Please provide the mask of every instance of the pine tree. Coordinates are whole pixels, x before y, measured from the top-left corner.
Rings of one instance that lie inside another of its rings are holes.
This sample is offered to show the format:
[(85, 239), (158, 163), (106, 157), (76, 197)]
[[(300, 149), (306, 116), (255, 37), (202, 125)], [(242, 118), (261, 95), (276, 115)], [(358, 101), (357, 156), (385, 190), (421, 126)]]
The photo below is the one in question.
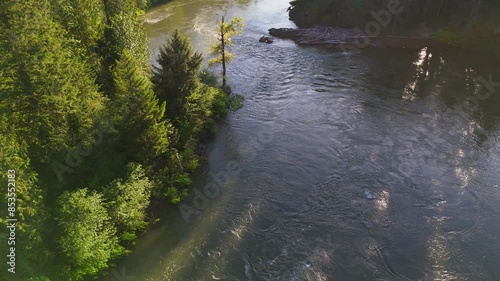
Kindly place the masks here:
[(106, 0), (104, 6), (106, 17), (106, 27), (104, 31), (104, 38), (101, 45), (97, 48), (97, 52), (102, 59), (102, 64), (98, 78), (99, 83), (101, 88), (107, 96), (112, 96), (114, 89), (112, 74), (112, 70), (125, 49), (130, 50), (140, 64), (140, 67), (145, 71), (150, 69), (148, 62), (150, 55), (147, 43), (147, 38), (137, 13), (138, 9), (136, 0)]
[(217, 56), (209, 61), (209, 65), (218, 64), (222, 64), (222, 86), (225, 91), (227, 88), (227, 81), (226, 64), (232, 61), (235, 56), (226, 49), (233, 45), (231, 38), (232, 36), (237, 35), (242, 31), (243, 27), (243, 22), (242, 18), (238, 17), (234, 18), (229, 22), (225, 22), (224, 16), (222, 16), (220, 24), (218, 26), (218, 42), (211, 47), (211, 53)]
[(1, 82), (4, 96), (1, 101), (9, 105), (7, 113), (11, 115), (16, 130), (21, 138), (27, 141), (29, 148), (29, 155), (32, 160), (41, 163), (49, 163), (68, 149), (73, 148), (81, 141), (89, 136), (91, 131), (99, 118), (103, 108), (103, 99), (94, 83), (89, 67), (71, 41), (64, 36), (65, 30), (51, 19), (51, 9), (48, 0), (29, 0), (21, 2), (9, 1), (3, 3), (5, 8), (2, 15), (5, 20), (5, 25), (8, 29), (8, 40), (3, 40), (2, 48), (7, 59), (2, 65), (7, 68), (2, 71)]
[(160, 104), (153, 91), (151, 82), (146, 74), (141, 69), (137, 60), (129, 50), (125, 50), (117, 63), (113, 73), (113, 77), (115, 85), (115, 90), (114, 97), (110, 104), (110, 110), (113, 112), (114, 120), (122, 142), (122, 153), (128, 154), (128, 161), (138, 162), (148, 166), (152, 165), (155, 158), (166, 152), (169, 146), (169, 136), (172, 132), (172, 126), (164, 119), (165, 109), (165, 101)]
[(98, 73), (102, 73), (103, 59), (96, 51), (103, 46), (104, 40), (104, 35), (107, 23), (103, 0), (52, 0), (53, 12), (53, 17), (55, 21), (65, 28), (66, 32), (66, 36), (75, 41), (75, 45), (82, 49), (82, 53), (85, 57), (93, 72)]
[(54, 0), (53, 3), (55, 17), (59, 23), (61, 23), (72, 37), (81, 42), (81, 45), (87, 49), (87, 54), (91, 54), (97, 46), (99, 40), (103, 39), (106, 20), (104, 5), (102, 0)]
[(187, 97), (198, 88), (198, 81), (197, 74), (199, 70), (203, 59), (201, 53), (194, 52), (188, 38), (183, 36), (176, 30), (172, 37), (168, 40), (166, 44), (160, 48), (160, 52), (157, 58), (157, 62), (160, 67), (153, 66), (153, 79), (156, 95), (163, 101), (167, 101), (167, 117), (173, 121), (175, 125), (178, 125), (184, 114), (184, 107)]

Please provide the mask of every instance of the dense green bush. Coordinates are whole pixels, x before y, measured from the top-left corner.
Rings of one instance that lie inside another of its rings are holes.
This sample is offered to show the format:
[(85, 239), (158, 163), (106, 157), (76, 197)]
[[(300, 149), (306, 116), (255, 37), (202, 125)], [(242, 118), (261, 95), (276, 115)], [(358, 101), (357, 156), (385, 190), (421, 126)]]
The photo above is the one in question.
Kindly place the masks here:
[(61, 195), (57, 204), (56, 219), (58, 230), (57, 242), (58, 258), (58, 264), (63, 265), (60, 273), (62, 278), (66, 280), (81, 280), (84, 276), (97, 274), (101, 270), (107, 267), (107, 262), (114, 256), (121, 251), (116, 234), (116, 229), (104, 205), (104, 201), (101, 194), (95, 193), (91, 193), (84, 189), (80, 189), (73, 192), (66, 192)]
[(149, 204), (151, 192), (153, 188), (153, 183), (146, 177), (145, 172), (139, 164), (134, 163), (130, 163), (127, 167), (127, 175), (125, 179), (116, 179), (109, 185), (103, 189), (105, 201), (105, 205), (112, 220), (116, 226), (118, 231), (118, 236), (123, 237), (128, 237), (137, 231), (143, 230), (146, 225), (146, 209)]
[(219, 87), (220, 85), (217, 76), (207, 68), (203, 68), (203, 69), (199, 71), (198, 76), (201, 82), (209, 86), (214, 87)]

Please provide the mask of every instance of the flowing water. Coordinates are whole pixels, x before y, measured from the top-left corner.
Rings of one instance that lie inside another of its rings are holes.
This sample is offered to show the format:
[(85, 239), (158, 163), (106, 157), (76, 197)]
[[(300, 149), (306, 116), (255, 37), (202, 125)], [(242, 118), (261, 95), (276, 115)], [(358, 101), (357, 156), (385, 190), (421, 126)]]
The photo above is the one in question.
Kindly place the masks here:
[(423, 48), (419, 50), (363, 50), (363, 54), (349, 54), (298, 46), (290, 41), (277, 39), (273, 44), (258, 43), (258, 38), (271, 27), (294, 27), (287, 17), (288, 0), (182, 0), (177, 0), (151, 10), (143, 17), (153, 56), (175, 28), (191, 37), (195, 49), (206, 53), (214, 39), (214, 25), (225, 12), (227, 17), (242, 16), (245, 22), (245, 32), (234, 40), (235, 61), (228, 67), (229, 81), (234, 91), (245, 96), (244, 107), (219, 124), (217, 133), (207, 153), (207, 161), (195, 176), (192, 194), (181, 207), (166, 207), (162, 221), (154, 225), (139, 239), (131, 255), (117, 266), (107, 280), (245, 280), (500, 280), (500, 84), (487, 82), (500, 80), (500, 71), (493, 59)]

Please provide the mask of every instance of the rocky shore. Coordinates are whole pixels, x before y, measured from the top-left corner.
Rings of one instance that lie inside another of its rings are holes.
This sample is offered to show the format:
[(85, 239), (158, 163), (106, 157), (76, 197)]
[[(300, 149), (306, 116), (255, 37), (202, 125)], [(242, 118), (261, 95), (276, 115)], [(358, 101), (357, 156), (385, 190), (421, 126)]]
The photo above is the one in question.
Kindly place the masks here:
[(367, 36), (358, 32), (354, 29), (327, 27), (313, 27), (309, 28), (301, 28), (297, 29), (285, 28), (273, 28), (269, 29), (269, 34), (278, 38), (290, 39), (301, 45), (319, 45), (343, 51), (359, 52), (364, 48), (370, 47), (385, 48), (418, 48), (436, 46), (437, 42), (433, 38), (427, 37), (409, 37), (388, 35), (378, 36)]
[(286, 28), (273, 28), (269, 29), (269, 34), (275, 37), (281, 38), (292, 39), (300, 44), (305, 44), (317, 42), (317, 43), (324, 42), (329, 42), (336, 43), (345, 41), (348, 38), (352, 37), (356, 35), (355, 31), (351, 29), (340, 28), (326, 27), (313, 27), (311, 28), (302, 28), (298, 29)]

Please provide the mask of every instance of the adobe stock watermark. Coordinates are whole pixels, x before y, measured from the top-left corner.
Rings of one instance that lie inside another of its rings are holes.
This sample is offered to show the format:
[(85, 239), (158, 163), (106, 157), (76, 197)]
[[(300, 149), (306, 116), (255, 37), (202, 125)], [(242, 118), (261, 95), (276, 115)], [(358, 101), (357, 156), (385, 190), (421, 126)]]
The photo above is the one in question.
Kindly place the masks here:
[[(368, 22), (365, 26), (364, 31), (359, 28), (360, 27), (355, 27), (354, 30), (357, 34), (350, 38), (355, 39), (354, 42), (348, 42), (345, 44), (338, 46), (345, 52), (352, 52), (359, 53), (361, 49), (365, 48), (370, 45), (372, 41), (371, 37), (377, 37), (381, 34), (382, 30), (388, 26), (392, 21), (394, 15), (397, 15), (403, 12), (404, 8), (399, 0), (390, 0), (387, 4), (386, 10), (380, 10), (379, 12), (369, 11), (375, 20)], [(361, 38), (364, 42), (359, 42)]]
[(219, 196), (222, 189), (228, 185), (231, 181), (231, 179), (239, 175), (243, 169), (242, 165), (252, 162), (256, 157), (258, 152), (262, 150), (264, 145), (273, 141), (275, 133), (283, 131), (283, 126), (277, 129), (271, 129), (260, 131), (256, 137), (251, 138), (246, 142), (239, 145), (237, 150), (244, 160), (239, 161), (233, 160), (228, 161), (224, 170), (218, 172), (210, 171), (209, 173), (212, 180), (203, 186), (203, 190), (202, 191), (194, 187), (191, 191), (193, 195), (191, 204), (183, 202), (178, 205), (179, 210), (186, 224), (191, 223), (191, 216), (195, 215), (196, 216), (200, 215), (201, 211), (205, 209), (209, 206), (211, 200)]
[(7, 203), (8, 210), (7, 221), (8, 237), (7, 241), (9, 254), (7, 256), (8, 260), (7, 264), (9, 265), (8, 272), (15, 273), (16, 267), (16, 225), (17, 221), (16, 208), (16, 191), (16, 171), (13, 169), (9, 169), (7, 172), (8, 183), (7, 184), (7, 197), (8, 205)]
[(52, 166), (54, 171), (60, 183), (63, 181), (63, 175), (66, 173), (73, 173), (74, 169), (82, 164), (85, 157), (91, 154), (94, 148), (102, 143), (103, 137), (105, 132), (113, 130), (113, 128), (100, 127), (94, 131), (94, 132), (91, 136), (92, 141), (86, 141), (82, 140), (77, 146), (76, 149), (68, 150), (63, 162), (59, 161), (52, 162)]

